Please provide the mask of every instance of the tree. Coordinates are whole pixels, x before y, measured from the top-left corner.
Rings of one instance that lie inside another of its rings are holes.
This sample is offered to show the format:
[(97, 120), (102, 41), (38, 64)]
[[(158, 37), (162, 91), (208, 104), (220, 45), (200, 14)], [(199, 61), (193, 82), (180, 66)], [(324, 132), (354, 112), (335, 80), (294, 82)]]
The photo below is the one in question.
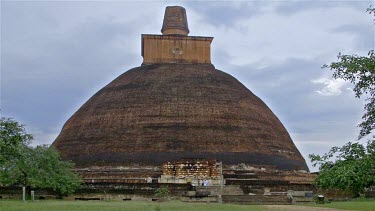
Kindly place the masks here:
[[(370, 50), (367, 56), (359, 56), (355, 54), (351, 55), (344, 55), (340, 53), (337, 55), (339, 62), (333, 62), (328, 65), (323, 65), (323, 68), (329, 68), (334, 71), (333, 78), (338, 79), (342, 79), (350, 82), (354, 84), (354, 88), (355, 96), (359, 98), (365, 95), (366, 99), (366, 103), (364, 108), (365, 112), (362, 118), (363, 122), (359, 124), (360, 130), (359, 139), (360, 139), (370, 134), (375, 128), (375, 55), (374, 50)], [(375, 9), (371, 6), (366, 10), (371, 14), (375, 14)]]
[(81, 179), (74, 173), (72, 171), (74, 164), (66, 161), (61, 161), (59, 154), (53, 147), (49, 147), (45, 145), (34, 147), (29, 146), (33, 138), (32, 135), (26, 133), (24, 126), (11, 119), (1, 118), (0, 121), (0, 176), (0, 185), (15, 185), (37, 188), (50, 188), (57, 192), (60, 196), (70, 194), (80, 187)]
[(58, 192), (60, 196), (72, 194), (74, 191), (80, 187), (81, 181), (77, 174), (73, 173), (72, 169), (74, 166), (73, 162), (61, 161), (57, 150), (47, 145), (38, 146), (32, 150), (32, 156), (29, 163), (29, 174), (32, 175), (30, 182), (33, 186), (41, 188), (50, 188)]
[[(375, 185), (375, 137), (372, 137), (372, 140), (369, 140), (366, 147), (359, 143), (348, 143), (341, 147), (332, 147), (330, 151), (322, 156), (313, 154), (308, 155), (314, 167), (319, 165), (319, 174), (314, 183), (323, 188), (328, 188), (339, 189), (352, 192), (357, 195), (362, 194), (366, 188)], [(359, 98), (365, 96), (366, 103), (364, 109), (363, 121), (358, 125), (360, 129), (358, 140), (372, 133), (375, 129), (375, 55), (374, 50), (370, 50), (366, 56), (359, 56), (355, 54), (349, 55), (338, 54), (338, 62), (333, 62), (328, 65), (323, 65), (323, 68), (329, 68), (334, 71), (333, 78), (338, 79), (342, 79), (351, 82), (354, 86), (355, 97)], [(375, 9), (371, 6), (366, 10), (370, 14), (375, 14)]]
[(350, 142), (341, 147), (332, 147), (330, 151), (322, 156), (313, 154), (308, 155), (314, 167), (319, 165), (319, 174), (315, 181), (315, 184), (326, 189), (339, 189), (351, 192), (357, 195), (357, 196), (363, 194), (366, 188), (375, 185), (375, 141), (369, 141), (366, 147), (359, 143), (352, 143)]
[(31, 134), (27, 134), (25, 130), (23, 125), (21, 125), (17, 122), (9, 118), (0, 118), (0, 165), (4, 165), (5, 162), (12, 160), (12, 158), (18, 157), (22, 155), (24, 151), (23, 152), (24, 147), (31, 143), (33, 137)]
[(24, 126), (13, 120), (9, 118), (1, 118), (0, 121), (0, 184), (10, 184), (15, 182), (15, 178), (11, 175), (17, 170), (17, 164), (19, 160), (23, 160), (27, 155), (27, 145), (31, 143), (33, 136), (26, 133)]
[(363, 121), (359, 125), (360, 129), (359, 139), (360, 139), (371, 133), (375, 128), (375, 56), (374, 49), (368, 52), (368, 56), (348, 55), (344, 55), (339, 53), (338, 57), (339, 61), (338, 62), (334, 62), (329, 65), (325, 65), (322, 67), (328, 67), (334, 71), (333, 78), (338, 79), (343, 79), (350, 82), (354, 84), (354, 88), (355, 96), (359, 98), (364, 95), (366, 95), (366, 103), (364, 108), (365, 112), (362, 117)]

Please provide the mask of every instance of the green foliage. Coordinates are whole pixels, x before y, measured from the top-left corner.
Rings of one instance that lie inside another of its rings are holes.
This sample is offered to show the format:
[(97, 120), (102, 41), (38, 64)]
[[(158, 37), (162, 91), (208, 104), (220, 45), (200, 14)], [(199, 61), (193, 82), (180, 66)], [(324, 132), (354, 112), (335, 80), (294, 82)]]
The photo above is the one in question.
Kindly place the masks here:
[(170, 194), (169, 187), (167, 186), (162, 186), (155, 191), (155, 195), (159, 197), (166, 197)]
[(0, 120), (0, 165), (3, 165), (7, 161), (11, 160), (16, 157), (22, 156), (24, 152), (24, 147), (30, 143), (33, 138), (32, 134), (27, 134), (25, 130), (23, 125), (21, 125), (17, 122), (9, 118), (5, 118), (1, 117)]
[(0, 175), (0, 185), (15, 185), (39, 188), (50, 188), (56, 191), (61, 195), (68, 195), (72, 193), (78, 188), (80, 187), (81, 180), (77, 175), (72, 172), (73, 163), (60, 160), (60, 157), (57, 151), (52, 147), (45, 145), (34, 147), (29, 146), (33, 138), (32, 135), (26, 133), (24, 126), (10, 119), (2, 118), (0, 120)]
[[(315, 183), (323, 188), (339, 189), (352, 192), (356, 194), (360, 194), (364, 192), (365, 188), (375, 184), (375, 137), (367, 143), (367, 148), (359, 143), (348, 143), (341, 147), (334, 147), (327, 153), (322, 156), (311, 154), (309, 156), (314, 167), (318, 165), (320, 171)], [(359, 56), (355, 54), (349, 55), (338, 54), (338, 62), (333, 62), (328, 65), (324, 65), (323, 68), (329, 68), (334, 71), (333, 78), (348, 81), (354, 85), (354, 91), (357, 98), (364, 96), (366, 103), (364, 109), (363, 121), (359, 124), (360, 132), (358, 140), (372, 133), (375, 129), (375, 55), (374, 50), (370, 50), (366, 56)], [(371, 6), (366, 10), (370, 14), (375, 14), (375, 9)]]
[[(362, 117), (363, 122), (359, 124), (360, 129), (359, 139), (370, 134), (375, 128), (375, 55), (374, 50), (370, 50), (367, 56), (359, 56), (355, 54), (351, 55), (344, 55), (339, 53), (337, 57), (339, 61), (337, 62), (333, 62), (328, 65), (323, 65), (323, 68), (329, 68), (334, 71), (333, 78), (338, 79), (342, 79), (350, 82), (354, 85), (354, 89), (355, 95), (358, 99), (364, 95), (366, 102), (364, 109), (365, 111)], [(375, 14), (375, 9), (371, 6), (366, 10), (371, 14)]]
[(368, 142), (366, 147), (359, 143), (352, 143), (350, 142), (341, 147), (332, 147), (330, 151), (322, 156), (320, 155), (310, 154), (309, 156), (314, 167), (318, 165), (320, 171), (315, 183), (322, 188), (331, 189), (339, 189), (352, 192), (352, 193), (360, 195), (364, 192), (365, 188), (375, 184), (375, 140), (373, 140)]
[(0, 121), (0, 184), (10, 184), (15, 183), (17, 179), (15, 176), (21, 174), (18, 164), (23, 164), (19, 162), (25, 159), (29, 151), (27, 145), (32, 142), (33, 137), (31, 134), (27, 134), (25, 130), (24, 126), (13, 120), (9, 118), (1, 118)]
[(339, 61), (337, 62), (333, 62), (329, 65), (325, 65), (322, 67), (328, 67), (334, 71), (333, 78), (338, 79), (343, 79), (350, 82), (354, 84), (354, 88), (355, 96), (358, 98), (365, 94), (366, 98), (366, 103), (364, 108), (365, 112), (362, 117), (363, 121), (359, 125), (360, 129), (359, 139), (371, 133), (375, 128), (375, 56), (374, 49), (368, 52), (368, 56), (348, 55), (344, 55), (339, 53), (338, 57)]
[(32, 150), (33, 154), (31, 158), (31, 162), (29, 163), (30, 175), (32, 175), (31, 181), (30, 183), (37, 187), (44, 188), (51, 188), (56, 191), (61, 195), (67, 195), (71, 194), (80, 187), (81, 179), (75, 174), (71, 170), (74, 166), (73, 162), (61, 161), (58, 152), (52, 147), (48, 147), (47, 145), (38, 146)]

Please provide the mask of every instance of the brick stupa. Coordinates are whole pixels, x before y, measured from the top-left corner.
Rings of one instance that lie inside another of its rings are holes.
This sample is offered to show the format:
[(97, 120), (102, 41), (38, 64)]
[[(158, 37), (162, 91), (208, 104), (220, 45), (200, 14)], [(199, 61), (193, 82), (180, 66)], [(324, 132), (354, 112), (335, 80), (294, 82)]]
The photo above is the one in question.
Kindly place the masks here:
[[(160, 168), (164, 163), (187, 159), (215, 160), (223, 163), (224, 169), (241, 164), (249, 166), (263, 166), (270, 169), (283, 170), (308, 170), (306, 163), (283, 125), (266, 104), (236, 79), (230, 75), (213, 67), (210, 56), (212, 37), (188, 36), (189, 32), (185, 9), (178, 6), (166, 7), (162, 35), (142, 35), (142, 48), (143, 64), (124, 73), (100, 90), (85, 103), (64, 125), (61, 132), (53, 144), (60, 153), (63, 159), (75, 161), (77, 168), (114, 168), (118, 167), (131, 168)], [(144, 173), (143, 177), (156, 177), (159, 175)]]

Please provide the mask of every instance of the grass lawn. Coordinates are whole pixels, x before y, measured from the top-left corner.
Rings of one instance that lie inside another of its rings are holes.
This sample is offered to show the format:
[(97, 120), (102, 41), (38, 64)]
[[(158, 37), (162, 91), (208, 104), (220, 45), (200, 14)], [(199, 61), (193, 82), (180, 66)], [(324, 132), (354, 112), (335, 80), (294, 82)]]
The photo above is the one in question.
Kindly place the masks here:
[(48, 211), (71, 210), (88, 210), (93, 211), (98, 210), (102, 210), (143, 211), (195, 211), (199, 210), (206, 211), (229, 211), (236, 210), (240, 211), (244, 210), (249, 211), (263, 211), (268, 210), (264, 207), (255, 205), (237, 205), (227, 204), (205, 203), (186, 203), (178, 201), (173, 201), (160, 203), (156, 202), (130, 201), (75, 201), (53, 200), (43, 200), (36, 202), (26, 202), (10, 200), (0, 200), (0, 211), (17, 210), (36, 210), (41, 211), (45, 210)]
[[(102, 210), (143, 211), (223, 211), (229, 211), (236, 210), (240, 211), (244, 210), (249, 211), (289, 210), (297, 210), (295, 209), (289, 209), (294, 205), (281, 205), (278, 209), (274, 207), (272, 208), (264, 206), (252, 205), (217, 204), (215, 203), (186, 203), (178, 201), (172, 201), (159, 203), (157, 202), (131, 201), (76, 201), (54, 200), (42, 200), (35, 202), (26, 202), (11, 200), (0, 200), (0, 211), (17, 210), (57, 211), (64, 210), (88, 210), (93, 211), (98, 210)], [(303, 205), (310, 207), (305, 210), (322, 207), (339, 209), (369, 211), (375, 211), (375, 200), (356, 200), (344, 202), (334, 202), (325, 204)], [(299, 205), (295, 207), (299, 210), (303, 206)]]
[(375, 211), (375, 200), (373, 199), (360, 199), (358, 200), (347, 201), (339, 202), (335, 202), (323, 204), (305, 205), (307, 206), (320, 207), (333, 208), (347, 210), (352, 210), (371, 211)]

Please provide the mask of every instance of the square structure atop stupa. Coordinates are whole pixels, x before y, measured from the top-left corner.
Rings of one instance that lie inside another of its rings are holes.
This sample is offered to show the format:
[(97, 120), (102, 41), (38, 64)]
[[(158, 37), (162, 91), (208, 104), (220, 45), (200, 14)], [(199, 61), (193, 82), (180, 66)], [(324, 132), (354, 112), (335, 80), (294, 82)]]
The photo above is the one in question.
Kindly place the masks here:
[(159, 63), (181, 63), (204, 64), (211, 64), (211, 43), (214, 37), (188, 36), (189, 32), (185, 8), (178, 6), (167, 6), (165, 12), (162, 30), (162, 35), (158, 35), (142, 34), (142, 49), (143, 65)]

